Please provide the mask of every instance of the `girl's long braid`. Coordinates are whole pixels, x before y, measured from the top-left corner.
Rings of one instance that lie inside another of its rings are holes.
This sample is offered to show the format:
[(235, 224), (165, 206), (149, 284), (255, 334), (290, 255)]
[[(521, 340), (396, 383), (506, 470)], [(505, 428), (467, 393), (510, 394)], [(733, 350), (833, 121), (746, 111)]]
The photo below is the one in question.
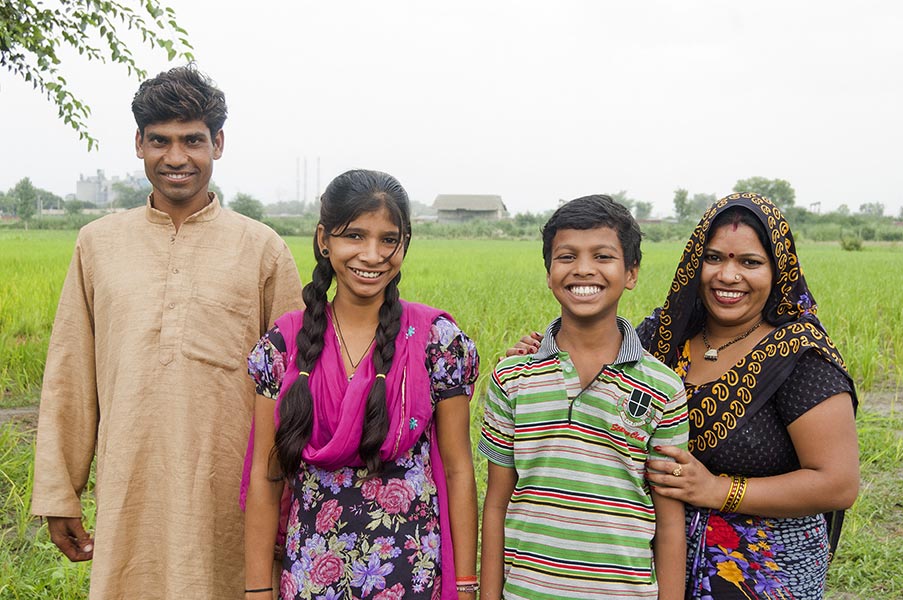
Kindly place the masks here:
[[(275, 435), (275, 448), (283, 474), (288, 477), (295, 473), (302, 461), (302, 453), (311, 435), (314, 416), (313, 401), (307, 376), (300, 375), (282, 398), (280, 406), (280, 424)], [(305, 305), (303, 324), (296, 338), (297, 355), (296, 362), (299, 371), (311, 373), (323, 349), (326, 324), (325, 310), (327, 302), (327, 293), (332, 282), (334, 271), (329, 261), (320, 254), (315, 237), (314, 246), (317, 263), (310, 282), (303, 288), (302, 295)]]
[[(388, 433), (389, 417), (386, 402), (386, 380), (382, 376), (375, 379), (367, 400), (361, 440), (359, 446), (359, 454), (371, 475), (377, 474), (382, 470), (383, 462), (379, 452), (384, 442)], [(375, 344), (372, 360), (376, 374), (387, 374), (392, 365), (395, 351), (395, 341), (400, 329), (400, 321), (402, 309), (399, 299), (398, 284), (401, 278), (401, 272), (386, 286), (384, 301), (379, 310), (379, 323), (376, 331)]]

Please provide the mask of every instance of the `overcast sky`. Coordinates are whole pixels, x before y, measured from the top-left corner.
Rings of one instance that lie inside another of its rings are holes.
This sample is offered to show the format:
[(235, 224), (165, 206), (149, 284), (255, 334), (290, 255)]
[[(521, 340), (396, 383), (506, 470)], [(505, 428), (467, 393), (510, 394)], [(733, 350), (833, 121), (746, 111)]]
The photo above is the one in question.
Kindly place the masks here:
[[(645, 1), (641, 2), (579, 1), (280, 1), (170, 0), (194, 46), (198, 65), (224, 89), (229, 107), (225, 151), (213, 174), (228, 199), (238, 192), (249, 193), (266, 203), (296, 199), (300, 164), (307, 157), (308, 185), (299, 195), (311, 201), (317, 192), (317, 157), (321, 188), (343, 170), (359, 167), (384, 170), (398, 177), (413, 199), (430, 204), (439, 193), (499, 193), (511, 212), (542, 211), (582, 194), (626, 191), (630, 198), (654, 203), (656, 216), (671, 214), (674, 189), (725, 196), (738, 179), (756, 176), (787, 179), (796, 190), (798, 206), (820, 202), (823, 213), (845, 203), (854, 211), (864, 202), (883, 202), (887, 214), (899, 214), (903, 201), (903, 3), (896, 1)], [(24, 177), (62, 196), (74, 192), (78, 176), (103, 169), (110, 178), (143, 169), (134, 152), (134, 128), (129, 102), (139, 83), (118, 66), (85, 64), (77, 56), (62, 69), (74, 91), (94, 109), (88, 125), (102, 147), (93, 153), (56, 117), (55, 107), (7, 71), (0, 71), (0, 191)], [(161, 55), (141, 50), (140, 61), (153, 74), (169, 66)]]

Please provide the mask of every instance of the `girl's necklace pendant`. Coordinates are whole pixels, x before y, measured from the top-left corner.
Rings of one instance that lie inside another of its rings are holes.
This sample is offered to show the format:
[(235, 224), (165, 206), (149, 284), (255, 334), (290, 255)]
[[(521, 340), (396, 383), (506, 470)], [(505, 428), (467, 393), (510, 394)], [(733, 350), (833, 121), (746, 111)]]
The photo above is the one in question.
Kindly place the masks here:
[(704, 354), (704, 359), (710, 361), (718, 361), (718, 350), (714, 348), (709, 348)]

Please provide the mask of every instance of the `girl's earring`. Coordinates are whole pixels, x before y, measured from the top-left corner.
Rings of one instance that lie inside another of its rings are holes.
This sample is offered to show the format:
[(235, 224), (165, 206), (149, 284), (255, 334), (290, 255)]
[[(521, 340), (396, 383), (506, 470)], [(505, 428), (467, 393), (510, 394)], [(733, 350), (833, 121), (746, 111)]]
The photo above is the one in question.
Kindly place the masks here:
[(328, 248), (324, 248), (322, 249), (321, 250), (321, 254), (324, 258), (329, 256), (329, 252)]

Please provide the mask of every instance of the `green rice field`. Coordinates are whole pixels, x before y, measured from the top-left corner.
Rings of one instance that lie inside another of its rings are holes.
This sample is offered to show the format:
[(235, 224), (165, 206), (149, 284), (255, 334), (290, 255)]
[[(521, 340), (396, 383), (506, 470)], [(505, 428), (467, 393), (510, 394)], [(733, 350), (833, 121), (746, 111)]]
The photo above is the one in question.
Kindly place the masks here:
[[(842, 352), (859, 389), (861, 404), (858, 418), (862, 464), (862, 486), (859, 499), (848, 515), (839, 552), (830, 571), (828, 599), (887, 599), (903, 597), (903, 510), (899, 497), (903, 463), (903, 416), (899, 402), (903, 375), (903, 245), (868, 245), (860, 252), (843, 252), (837, 244), (800, 242), (801, 261), (823, 323)], [(76, 232), (0, 230), (0, 499), (0, 599), (86, 599), (89, 567), (69, 564), (50, 543), (45, 527), (29, 517), (35, 414), (50, 328), (76, 236)], [(476, 439), (487, 376), (499, 356), (522, 335), (531, 330), (542, 330), (557, 313), (557, 304), (546, 288), (539, 241), (419, 240), (415, 237), (403, 267), (402, 296), (446, 309), (478, 344), (483, 366), (473, 405), (472, 430)], [(636, 323), (663, 300), (683, 245), (674, 243), (645, 243), (639, 285), (622, 298), (620, 313)], [(305, 281), (313, 264), (310, 238), (287, 238)], [(475, 459), (480, 490), (485, 486), (485, 460)], [(84, 501), (90, 521), (92, 505), (89, 497)]]

